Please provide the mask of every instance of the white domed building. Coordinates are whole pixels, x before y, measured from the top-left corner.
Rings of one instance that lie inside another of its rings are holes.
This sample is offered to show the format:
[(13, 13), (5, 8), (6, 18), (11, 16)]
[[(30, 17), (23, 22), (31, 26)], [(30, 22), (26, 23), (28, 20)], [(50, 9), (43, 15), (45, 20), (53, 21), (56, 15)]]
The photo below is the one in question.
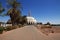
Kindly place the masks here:
[(27, 23), (30, 24), (36, 24), (37, 22), (35, 18), (29, 16), (25, 17), (27, 18)]
[(36, 24), (37, 22), (37, 20), (29, 14), (31, 13), (29, 11), (27, 18), (26, 16), (27, 20), (27, 24)]

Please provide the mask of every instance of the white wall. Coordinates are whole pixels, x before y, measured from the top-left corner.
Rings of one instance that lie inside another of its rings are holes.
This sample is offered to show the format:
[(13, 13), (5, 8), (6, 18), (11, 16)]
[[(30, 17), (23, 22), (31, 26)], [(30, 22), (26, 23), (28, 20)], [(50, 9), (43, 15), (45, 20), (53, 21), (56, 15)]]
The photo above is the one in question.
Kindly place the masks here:
[(8, 26), (12, 26), (12, 24), (2, 24), (0, 25), (4, 27)]

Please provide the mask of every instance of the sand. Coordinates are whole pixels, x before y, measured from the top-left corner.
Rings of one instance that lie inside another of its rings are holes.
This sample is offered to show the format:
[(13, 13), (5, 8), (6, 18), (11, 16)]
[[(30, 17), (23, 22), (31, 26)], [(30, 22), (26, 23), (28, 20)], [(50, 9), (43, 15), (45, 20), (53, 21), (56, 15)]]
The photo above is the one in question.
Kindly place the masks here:
[(16, 29), (11, 31), (9, 31), (5, 33), (4, 32), (1, 36), (0, 34), (0, 40), (60, 40), (60, 33), (56, 34), (58, 33), (53, 33), (55, 34), (51, 33), (48, 35), (43, 34), (42, 32), (35, 27), (33, 26), (24, 26), (26, 27)]

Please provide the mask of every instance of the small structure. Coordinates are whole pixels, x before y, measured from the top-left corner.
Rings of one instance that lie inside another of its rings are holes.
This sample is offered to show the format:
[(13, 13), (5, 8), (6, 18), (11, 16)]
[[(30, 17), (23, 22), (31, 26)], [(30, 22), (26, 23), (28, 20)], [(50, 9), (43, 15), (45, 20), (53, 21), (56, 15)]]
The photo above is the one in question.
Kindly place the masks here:
[(12, 26), (12, 24), (7, 24), (3, 22), (0, 22), (0, 26), (4, 27), (8, 26)]
[(0, 22), (0, 26), (4, 26), (5, 24), (2, 22)]

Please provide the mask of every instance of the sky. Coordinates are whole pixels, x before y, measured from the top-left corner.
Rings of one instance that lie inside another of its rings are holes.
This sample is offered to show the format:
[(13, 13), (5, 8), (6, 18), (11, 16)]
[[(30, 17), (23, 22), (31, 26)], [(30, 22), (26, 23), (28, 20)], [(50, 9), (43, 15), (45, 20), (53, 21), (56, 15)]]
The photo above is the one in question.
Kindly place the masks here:
[[(23, 10), (22, 11), (22, 15), (28, 15), (29, 10), (31, 13), (32, 18), (33, 17), (39, 22), (45, 23), (50, 22), (52, 24), (60, 24), (60, 0), (18, 0), (18, 2), (21, 2)], [(7, 6), (6, 0), (0, 0), (1, 3), (2, 1), (2, 6), (6, 8), (5, 12), (2, 13), (6, 13), (8, 10), (7, 11), (7, 7), (6, 4)], [(10, 17), (9, 16), (1, 17), (0, 15), (0, 21), (6, 22), (9, 18), (10, 20)]]

